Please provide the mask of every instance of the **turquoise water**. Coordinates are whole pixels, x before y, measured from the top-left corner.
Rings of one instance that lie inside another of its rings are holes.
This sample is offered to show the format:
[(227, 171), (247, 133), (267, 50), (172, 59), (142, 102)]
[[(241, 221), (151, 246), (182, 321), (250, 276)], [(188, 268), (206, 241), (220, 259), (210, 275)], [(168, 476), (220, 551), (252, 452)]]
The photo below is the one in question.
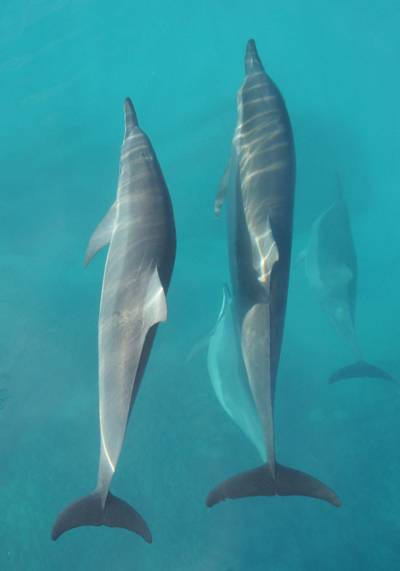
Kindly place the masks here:
[[(357, 335), (365, 358), (400, 379), (399, 339), (400, 211), (399, 5), (393, 0), (350, 1), (214, 2), (113, 2), (86, 0), (3, 2), (0, 11), (1, 137), (0, 362), (0, 570), (318, 571), (395, 569), (399, 558), (400, 507), (399, 474), (400, 395), (398, 387), (373, 379), (355, 379), (329, 386), (326, 378), (352, 357), (330, 326), (300, 267), (292, 270), (284, 341), (278, 378), (275, 414), (277, 458), (282, 463), (311, 473), (332, 487), (342, 500), (342, 509), (306, 497), (249, 498), (205, 507), (206, 494), (223, 479), (260, 463), (255, 449), (220, 407), (208, 377), (205, 351), (184, 365), (192, 346), (214, 327), (220, 308), (223, 283), (228, 280), (225, 209), (216, 223), (213, 210), (216, 191), (228, 160), (236, 118), (236, 94), (244, 78), (243, 58), (248, 38), (254, 37), (265, 68), (284, 94), (294, 131), (298, 167), (294, 227), (293, 256), (305, 246), (310, 226), (331, 198), (335, 169), (340, 172), (349, 209), (358, 261)], [(101, 527), (73, 529), (54, 543), (49, 537), (54, 518), (67, 503), (92, 491), (96, 483), (99, 447), (97, 371), (97, 320), (106, 252), (101, 252), (84, 272), (83, 259), (90, 236), (115, 199), (123, 128), (123, 100), (128, 96), (133, 100), (140, 124), (153, 143), (173, 200), (178, 240), (177, 258), (168, 298), (168, 323), (161, 324), (133, 413), (111, 489), (141, 512), (153, 534), (153, 545), (124, 530)]]

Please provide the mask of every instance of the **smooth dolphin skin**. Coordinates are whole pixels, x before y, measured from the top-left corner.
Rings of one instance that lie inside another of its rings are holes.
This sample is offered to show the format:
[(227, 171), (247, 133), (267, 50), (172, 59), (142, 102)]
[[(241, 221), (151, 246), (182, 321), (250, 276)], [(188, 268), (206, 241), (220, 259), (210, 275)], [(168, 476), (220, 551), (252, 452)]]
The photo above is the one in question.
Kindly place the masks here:
[(284, 100), (277, 87), (265, 72), (258, 56), (254, 40), (249, 40), (245, 58), (246, 77), (237, 97), (238, 120), (233, 140), (231, 158), (218, 191), (215, 208), (217, 216), (227, 194), (229, 259), (233, 296), (233, 309), (235, 336), (239, 355), (244, 369), (260, 422), (267, 461), (261, 466), (228, 479), (212, 490), (205, 500), (208, 507), (222, 500), (261, 495), (301, 495), (323, 499), (338, 507), (342, 504), (336, 494), (327, 486), (305, 473), (279, 465), (275, 458), (274, 421), (274, 397), (284, 326), (290, 267), (295, 176), (295, 154), (292, 128)]
[(125, 99), (125, 137), (121, 151), (120, 170), (116, 201), (91, 238), (86, 252), (85, 267), (99, 250), (110, 243), (103, 280), (99, 322), (99, 387), (101, 444), (97, 487), (93, 493), (71, 503), (59, 514), (52, 528), (51, 537), (55, 540), (67, 530), (84, 525), (119, 527), (138, 533), (149, 543), (153, 540), (149, 529), (139, 514), (127, 503), (111, 494), (109, 488), (119, 457), (127, 425), (149, 357), (159, 322), (167, 319), (166, 297), (175, 261), (176, 239), (173, 211), (169, 193), (158, 161), (150, 141), (144, 132), (139, 128), (135, 112), (130, 99)]
[(304, 254), (307, 277), (329, 320), (355, 359), (355, 363), (340, 369), (330, 376), (329, 383), (348, 378), (361, 377), (374, 377), (396, 382), (389, 374), (375, 366), (363, 361), (355, 331), (355, 310), (357, 290), (357, 262), (347, 206), (344, 200), (341, 182), (336, 174), (335, 190), (330, 204), (314, 223), (311, 229), (307, 249)]
[(210, 338), (207, 358), (208, 370), (215, 393), (222, 407), (255, 446), (263, 462), (267, 461), (263, 433), (254, 401), (249, 385), (246, 370), (244, 365), (240, 347), (237, 341), (234, 304), (228, 287), (224, 285), (223, 305), (217, 323)]

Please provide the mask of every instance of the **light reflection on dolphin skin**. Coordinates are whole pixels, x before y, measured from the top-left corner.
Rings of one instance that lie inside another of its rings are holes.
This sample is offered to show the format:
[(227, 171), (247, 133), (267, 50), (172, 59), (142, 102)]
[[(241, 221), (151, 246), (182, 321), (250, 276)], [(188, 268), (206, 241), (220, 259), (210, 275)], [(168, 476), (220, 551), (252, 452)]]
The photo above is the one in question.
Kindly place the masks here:
[(357, 266), (356, 253), (353, 241), (348, 210), (344, 200), (341, 182), (336, 173), (335, 190), (330, 205), (318, 218), (312, 226), (309, 237), (307, 249), (297, 259), (305, 258), (306, 273), (310, 284), (322, 306), (329, 320), (355, 359), (355, 363), (340, 369), (330, 376), (329, 383), (349, 378), (362, 377), (372, 377), (397, 382), (390, 375), (381, 369), (364, 361), (357, 341), (355, 329), (355, 310), (357, 290)]
[(149, 357), (159, 322), (167, 319), (166, 297), (174, 266), (176, 247), (175, 224), (170, 196), (158, 161), (149, 139), (140, 128), (130, 99), (125, 99), (125, 136), (121, 153), (120, 170), (116, 200), (90, 239), (85, 258), (85, 268), (100, 249), (110, 243), (104, 274), (99, 317), (99, 401), (101, 445), (97, 487), (93, 493), (69, 504), (58, 516), (53, 526), (51, 535), (54, 540), (67, 530), (84, 525), (119, 527), (135, 532), (151, 543), (152, 537), (146, 523), (130, 505), (111, 494), (109, 488), (120, 454), (127, 425)]
[[(246, 77), (237, 97), (238, 120), (233, 139), (231, 157), (217, 194), (215, 209), (216, 217), (227, 195), (229, 262), (233, 296), (232, 326), (238, 349), (242, 382), (248, 382), (259, 420), (255, 420), (248, 405), (240, 409), (246, 413), (247, 427), (240, 426), (249, 435), (251, 426), (253, 436), (257, 433), (259, 423), (262, 431), (266, 461), (262, 466), (235, 476), (223, 482), (210, 492), (205, 502), (210, 507), (222, 500), (261, 495), (300, 495), (318, 498), (340, 507), (340, 501), (336, 494), (324, 484), (303, 472), (282, 466), (276, 462), (273, 417), (275, 389), (284, 326), (290, 266), (295, 175), (295, 151), (291, 125), (284, 101), (278, 89), (265, 72), (257, 53), (254, 41), (249, 40), (245, 58)], [(225, 383), (226, 401), (237, 392)], [(227, 343), (223, 342), (213, 350), (219, 353)], [(249, 436), (256, 445), (258, 438)], [(238, 424), (238, 418), (227, 410)], [(240, 400), (235, 400), (236, 405), (241, 407)]]

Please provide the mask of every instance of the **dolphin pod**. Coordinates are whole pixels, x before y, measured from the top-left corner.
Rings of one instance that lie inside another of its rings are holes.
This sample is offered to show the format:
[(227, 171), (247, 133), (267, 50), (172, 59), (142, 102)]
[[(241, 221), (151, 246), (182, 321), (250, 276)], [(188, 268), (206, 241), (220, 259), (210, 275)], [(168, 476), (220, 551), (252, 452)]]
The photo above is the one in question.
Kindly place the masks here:
[[(233, 139), (230, 160), (217, 193), (215, 208), (217, 216), (227, 196), (229, 265), (233, 296), (226, 309), (222, 311), (209, 347), (209, 364), (212, 380), (221, 378), (221, 368), (216, 365), (227, 345), (224, 335), (234, 339), (235, 354), (238, 364), (234, 391), (222, 377), (220, 385), (226, 394), (221, 402), (226, 410), (243, 429), (260, 451), (260, 425), (265, 449), (259, 454), (267, 460), (262, 466), (237, 475), (221, 483), (208, 494), (206, 504), (210, 507), (222, 500), (252, 496), (299, 495), (322, 499), (338, 507), (341, 505), (339, 498), (329, 487), (308, 474), (277, 464), (275, 457), (274, 419), (274, 397), (285, 319), (290, 267), (295, 176), (295, 152), (291, 124), (284, 100), (277, 87), (265, 72), (253, 40), (249, 40), (245, 57), (245, 80), (237, 95), (238, 119)], [(237, 408), (245, 418), (238, 418)], [(238, 385), (246, 398), (241, 397)]]
[(357, 290), (357, 262), (347, 206), (344, 200), (341, 182), (336, 174), (335, 189), (331, 202), (328, 207), (318, 218), (314, 223), (310, 231), (307, 249), (299, 255), (298, 260), (305, 258), (305, 264), (308, 280), (323, 308), (329, 320), (353, 356), (355, 362), (336, 371), (329, 378), (328, 382), (331, 383), (348, 378), (363, 377), (381, 378), (392, 382), (396, 382), (394, 378), (381, 369), (364, 361), (357, 340), (355, 330), (355, 310)]
[(125, 528), (138, 534), (151, 544), (152, 537), (146, 522), (129, 504), (110, 493), (109, 487), (117, 465), (129, 419), (149, 357), (159, 322), (167, 320), (166, 296), (174, 267), (176, 247), (175, 224), (170, 196), (158, 161), (150, 141), (138, 125), (136, 114), (130, 99), (125, 99), (125, 136), (121, 152), (120, 170), (116, 200), (90, 239), (84, 262), (85, 268), (100, 249), (110, 243), (104, 274), (100, 308), (98, 339), (99, 353), (100, 455), (97, 487), (92, 493), (69, 504), (56, 518), (51, 533), (53, 541), (69, 529), (87, 525)]
[[(280, 465), (275, 457), (274, 409), (276, 384), (284, 330), (290, 269), (296, 165), (292, 127), (284, 100), (277, 86), (265, 72), (253, 39), (248, 41), (245, 57), (245, 79), (237, 95), (238, 118), (233, 138), (230, 158), (217, 193), (214, 210), (217, 218), (226, 199), (227, 205), (227, 232), (232, 295), (225, 284), (222, 308), (214, 330), (190, 354), (208, 345), (208, 369), (215, 392), (222, 406), (258, 450), (263, 465), (229, 478), (215, 487), (206, 498), (208, 508), (223, 500), (254, 496), (295, 495), (318, 498), (340, 508), (341, 502), (335, 492), (319, 480), (301, 471)], [(167, 186), (150, 140), (140, 128), (130, 99), (125, 99), (125, 135), (122, 148), (116, 200), (89, 240), (84, 262), (85, 269), (98, 251), (109, 244), (102, 289), (98, 331), (99, 377), (100, 454), (97, 486), (93, 492), (69, 504), (56, 518), (51, 533), (53, 541), (70, 529), (88, 525), (126, 528), (152, 543), (151, 532), (141, 515), (125, 501), (113, 495), (109, 490), (121, 451), (126, 429), (147, 364), (159, 323), (168, 319), (166, 298), (175, 262), (176, 238), (173, 210)], [(355, 335), (354, 320), (357, 268), (347, 209), (339, 185), (331, 205), (313, 225), (305, 258), (308, 277), (330, 319), (355, 355), (357, 362), (331, 376), (330, 382), (362, 373), (394, 381), (387, 373), (362, 361)], [(5, 393), (0, 392), (0, 405)]]

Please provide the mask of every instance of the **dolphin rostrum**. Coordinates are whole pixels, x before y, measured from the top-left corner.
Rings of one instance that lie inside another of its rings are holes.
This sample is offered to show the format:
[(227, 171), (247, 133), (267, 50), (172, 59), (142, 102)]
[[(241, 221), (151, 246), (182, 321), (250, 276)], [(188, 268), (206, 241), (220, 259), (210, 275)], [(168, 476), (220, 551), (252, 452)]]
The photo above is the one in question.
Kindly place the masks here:
[(152, 541), (150, 530), (140, 515), (127, 503), (111, 494), (109, 488), (119, 457), (127, 425), (149, 357), (159, 322), (167, 320), (166, 296), (175, 262), (176, 238), (173, 211), (169, 193), (157, 158), (149, 139), (139, 127), (131, 101), (127, 98), (125, 102), (125, 136), (121, 152), (120, 169), (116, 200), (90, 239), (84, 263), (85, 268), (99, 250), (110, 243), (104, 274), (99, 317), (99, 399), (101, 444), (97, 487), (91, 494), (71, 503), (57, 516), (50, 536), (55, 540), (67, 530), (86, 525), (117, 527), (128, 529), (140, 535), (148, 542)]
[[(289, 280), (295, 176), (295, 153), (291, 124), (283, 98), (276, 86), (265, 72), (256, 50), (255, 41), (249, 40), (245, 57), (245, 80), (237, 95), (238, 119), (232, 145), (231, 158), (218, 191), (215, 208), (217, 217), (224, 200), (227, 195), (229, 260), (233, 298), (232, 311), (223, 311), (214, 335), (229, 323), (220, 323), (225, 319), (232, 320), (239, 364), (239, 378), (247, 380), (258, 416), (263, 438), (266, 461), (262, 466), (237, 475), (221, 483), (208, 494), (205, 504), (212, 506), (221, 500), (261, 495), (303, 495), (325, 500), (338, 507), (341, 505), (338, 496), (324, 484), (303, 472), (282, 466), (275, 461), (274, 418), (274, 402), (276, 381), (283, 334)], [(247, 428), (242, 427), (257, 446), (257, 423), (252, 416), (251, 407), (246, 404)], [(234, 391), (235, 406), (241, 406), (236, 387)], [(224, 391), (230, 390), (225, 382)]]
[(307, 249), (298, 255), (298, 262), (304, 257), (307, 276), (310, 284), (321, 304), (329, 320), (355, 359), (355, 363), (340, 369), (332, 374), (329, 378), (329, 384), (346, 378), (365, 377), (374, 377), (396, 382), (390, 375), (381, 369), (364, 361), (357, 340), (355, 330), (355, 309), (357, 289), (357, 262), (347, 206), (344, 200), (341, 182), (336, 173), (335, 189), (332, 200), (328, 207), (313, 224), (310, 232)]

